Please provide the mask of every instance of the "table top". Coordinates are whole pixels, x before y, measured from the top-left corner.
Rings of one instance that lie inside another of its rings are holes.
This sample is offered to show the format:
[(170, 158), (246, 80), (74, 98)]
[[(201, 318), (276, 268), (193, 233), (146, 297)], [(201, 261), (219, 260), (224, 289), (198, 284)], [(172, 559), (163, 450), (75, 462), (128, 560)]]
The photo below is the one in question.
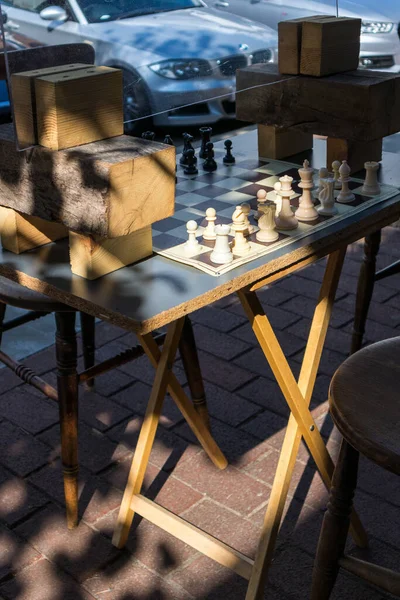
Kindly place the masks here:
[[(400, 193), (376, 205), (370, 206), (360, 213), (347, 217), (288, 246), (281, 248), (218, 277), (214, 277), (190, 267), (156, 255), (93, 281), (71, 274), (67, 239), (57, 242), (17, 255), (4, 250), (0, 251), (0, 274), (16, 281), (29, 288), (46, 294), (73, 307), (138, 333), (146, 333), (241, 289), (268, 278), (272, 279), (303, 266), (306, 260), (316, 260), (347, 244), (363, 237), (368, 233), (394, 222), (400, 215)], [(257, 143), (255, 131), (247, 131), (235, 139), (236, 154), (255, 156)], [(400, 183), (394, 162), (389, 154), (384, 157), (381, 180), (385, 183), (393, 185)], [(300, 164), (306, 154), (302, 154), (290, 161)], [(314, 148), (315, 166), (319, 166), (317, 162), (316, 144)]]

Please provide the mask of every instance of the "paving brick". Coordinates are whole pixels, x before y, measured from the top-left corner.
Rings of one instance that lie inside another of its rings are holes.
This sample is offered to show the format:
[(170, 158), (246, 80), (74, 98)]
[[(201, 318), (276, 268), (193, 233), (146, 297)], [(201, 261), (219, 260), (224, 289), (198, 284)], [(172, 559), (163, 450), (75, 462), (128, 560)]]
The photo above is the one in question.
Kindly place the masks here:
[(207, 405), (209, 414), (223, 422), (235, 427), (245, 420), (256, 414), (261, 408), (257, 405), (248, 401), (236, 394), (225, 390), (206, 381), (204, 384), (207, 401)]
[[(128, 374), (136, 380), (151, 386), (153, 385), (155, 374), (155, 370), (147, 357), (148, 356), (143, 356), (133, 361), (121, 366), (119, 369), (126, 374)], [(186, 377), (183, 370), (174, 366), (174, 373), (183, 386), (186, 382)]]
[(22, 382), (20, 378), (15, 375), (10, 369), (4, 367), (1, 369), (0, 386), (0, 395), (16, 387), (21, 385)]
[(16, 534), (0, 524), (0, 580), (23, 569), (41, 558), (41, 555), (31, 546), (23, 542)]
[(8, 392), (0, 397), (0, 414), (29, 433), (36, 434), (45, 429), (58, 422), (59, 418), (58, 406), (55, 402), (48, 399), (43, 396), (39, 397), (19, 388)]
[[(356, 277), (342, 273), (338, 285), (338, 291), (336, 295), (338, 299), (346, 293), (355, 294), (357, 290), (358, 281), (358, 277)], [(377, 285), (374, 289), (374, 300), (380, 303), (384, 302), (395, 295), (396, 291), (390, 288), (382, 286)]]
[(251, 347), (250, 344), (226, 334), (201, 325), (195, 325), (194, 332), (197, 347), (203, 350), (228, 361), (243, 353)]
[(46, 559), (42, 559), (31, 566), (18, 573), (16, 577), (0, 586), (0, 594), (7, 600), (93, 600), (95, 597), (85, 590), (71, 577), (67, 575)]
[[(326, 348), (346, 354), (350, 351), (351, 343), (351, 334), (345, 331), (333, 327), (329, 327), (324, 346)], [(287, 332), (304, 340), (307, 340), (310, 330), (311, 322), (307, 319), (302, 319), (287, 329)]]
[(0, 456), (2, 456), (2, 461), (3, 465), (22, 477), (48, 462), (50, 453), (48, 448), (42, 443), (29, 434), (24, 432), (19, 428), (12, 424), (5, 421), (0, 422)]
[(221, 332), (228, 332), (244, 323), (247, 319), (241, 305), (235, 302), (234, 304), (237, 308), (234, 315), (230, 310), (223, 310), (214, 306), (208, 306), (192, 313), (191, 313), (190, 317), (193, 322), (215, 329)]
[(76, 529), (70, 531), (66, 528), (64, 512), (53, 506), (45, 509), (16, 528), (17, 534), (27, 540), (39, 552), (45, 555), (48, 559), (80, 581), (89, 577), (119, 554), (117, 549), (113, 547), (105, 537), (90, 528), (81, 521)]
[(266, 410), (242, 425), (240, 428), (260, 439), (265, 440), (267, 439), (270, 444), (273, 443), (273, 439), (275, 435), (286, 429), (287, 423), (287, 418), (279, 415), (271, 411)]
[[(93, 472), (97, 473), (112, 463), (117, 461), (127, 454), (127, 449), (122, 446), (118, 446), (110, 441), (107, 437), (96, 430), (89, 427), (85, 423), (80, 423), (79, 428), (78, 442), (79, 462)], [(40, 439), (54, 450), (52, 456), (53, 459), (61, 453), (59, 426), (55, 426), (39, 435)]]
[(242, 369), (231, 362), (227, 362), (223, 360), (202, 351), (199, 351), (199, 360), (202, 374), (204, 379), (225, 389), (231, 391), (233, 391), (247, 383), (255, 376), (246, 369)]
[[(272, 306), (268, 306), (264, 304), (266, 314), (275, 331), (278, 329), (282, 330), (294, 323), (299, 319), (298, 315), (294, 314), (294, 311), (290, 312), (284, 308)], [(243, 308), (241, 306), (233, 305), (227, 310), (238, 311), (238, 310), (243, 311)], [(286, 307), (286, 303), (282, 306)], [(291, 300), (287, 301), (291, 303)]]
[(400, 506), (399, 479), (396, 475), (379, 467), (370, 461), (361, 456), (360, 455), (360, 460), (358, 476), (358, 487), (370, 495), (375, 496), (378, 504), (380, 498), (394, 505)]
[[(364, 343), (372, 343), (386, 339), (399, 336), (400, 334), (400, 328), (394, 329), (390, 327), (383, 325), (372, 320), (367, 320), (365, 330)], [(351, 332), (350, 326), (348, 330), (350, 334)]]
[(95, 339), (96, 349), (108, 343), (109, 342), (121, 337), (126, 334), (126, 330), (104, 321), (96, 324), (95, 331)]
[[(96, 598), (104, 600), (130, 599), (139, 600), (188, 600), (186, 593), (174, 583), (170, 583), (158, 576), (135, 560), (130, 560), (122, 559), (102, 572), (89, 579), (85, 582), (85, 586), (93, 595)], [(131, 594), (134, 590), (134, 596)]]
[(399, 541), (398, 517), (399, 511), (398, 506), (380, 499), (377, 502), (376, 498), (372, 497), (359, 488), (357, 488), (355, 496), (355, 506), (363, 524), (369, 534), (390, 545), (398, 549)]
[(272, 284), (263, 288), (256, 292), (261, 302), (264, 307), (279, 307), (288, 300), (293, 297), (293, 293), (286, 290), (277, 286)]
[(256, 404), (284, 416), (288, 416), (289, 412), (289, 409), (281, 391), (276, 381), (261, 377), (259, 377), (239, 390), (238, 394), (252, 400)]
[[(348, 352), (342, 354), (328, 348), (325, 348), (322, 354), (318, 373), (332, 377), (337, 368), (341, 365), (348, 356)], [(298, 363), (298, 367), (297, 371), (299, 371), (301, 362), (303, 358), (302, 354), (298, 354), (292, 358), (293, 361)]]
[(118, 392), (133, 382), (133, 378), (118, 369), (115, 369), (111, 371), (99, 376), (95, 378), (95, 390), (99, 390), (102, 396), (108, 397)]
[[(274, 376), (265, 356), (260, 348), (256, 347), (245, 354), (234, 360), (234, 364), (245, 369), (247, 373), (252, 373), (275, 380)], [(299, 362), (297, 356), (293, 357), (289, 357), (288, 362), (293, 371), (296, 378), (297, 378), (300, 370)]]
[[(304, 317), (308, 319), (310, 325), (315, 309), (315, 302), (305, 301), (304, 297), (297, 295), (281, 306), (281, 309), (294, 313), (300, 317)], [(344, 310), (341, 308), (340, 301), (336, 301), (332, 312), (331, 325), (332, 327), (339, 328), (348, 323), (354, 319), (354, 310)]]
[(22, 361), (22, 362), (36, 373), (36, 374), (41, 375), (56, 368), (56, 357), (55, 346), (53, 345), (45, 349), (30, 356)]
[[(79, 405), (79, 418), (84, 421), (88, 425), (100, 431), (104, 431), (129, 417), (130, 412), (115, 402), (110, 398), (105, 398), (94, 391), (80, 390)], [(98, 386), (100, 391), (102, 388)]]
[[(396, 328), (400, 326), (400, 304), (388, 310), (385, 302), (383, 305), (376, 300), (375, 296), (373, 296), (373, 300), (371, 301), (368, 313), (368, 320), (376, 322), (386, 326)], [(349, 294), (338, 302), (338, 304), (342, 309), (350, 311), (354, 316), (355, 304), (355, 294)], [(377, 281), (375, 289), (380, 285)], [(390, 299), (389, 303), (393, 301)]]
[[(305, 345), (304, 338), (299, 337), (289, 332), (289, 329), (296, 326), (294, 325), (283, 331), (277, 330), (276, 333), (277, 338), (286, 356), (290, 356), (304, 349)], [(258, 342), (253, 332), (249, 323), (246, 324), (232, 332), (230, 335), (246, 341), (254, 346), (258, 346)]]
[(42, 506), (49, 500), (25, 480), (15, 476), (1, 467), (0, 468), (0, 519), (9, 525), (12, 525), (33, 511)]
[[(294, 294), (305, 297), (316, 303), (320, 290), (320, 283), (296, 274), (280, 280), (276, 285)], [(337, 298), (344, 295), (343, 288), (338, 286), (338, 291), (336, 295)]]

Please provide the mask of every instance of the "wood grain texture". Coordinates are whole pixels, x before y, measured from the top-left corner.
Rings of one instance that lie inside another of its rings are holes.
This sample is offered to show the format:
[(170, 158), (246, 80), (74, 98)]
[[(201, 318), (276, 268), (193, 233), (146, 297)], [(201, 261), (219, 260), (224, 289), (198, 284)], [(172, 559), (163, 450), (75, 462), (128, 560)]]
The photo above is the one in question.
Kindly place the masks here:
[(23, 214), (61, 223), (74, 232), (108, 238), (126, 235), (173, 214), (175, 199), (175, 148), (154, 142), (126, 136), (120, 136), (57, 152), (36, 146), (27, 153), (17, 152), (12, 125), (2, 125), (0, 129), (0, 205), (19, 210)]
[(304, 133), (294, 129), (258, 124), (258, 153), (260, 158), (265, 158), (282, 159), (309, 149), (313, 148), (313, 137), (312, 133)]
[(72, 64), (38, 69), (11, 74), (11, 85), (14, 115), (14, 120), (18, 144), (22, 147), (34, 145), (38, 143), (36, 112), (35, 79), (44, 76), (63, 73), (87, 67), (84, 63), (76, 63)]
[(132, 264), (152, 254), (152, 238), (151, 225), (122, 237), (106, 239), (96, 239), (91, 236), (85, 236), (72, 232), (69, 235), (70, 257), (72, 273), (79, 275), (87, 279), (92, 280), (117, 270), (127, 265)]
[(306, 20), (302, 24), (300, 74), (319, 77), (342, 72), (356, 70), (359, 63), (361, 19), (345, 17), (322, 17), (318, 19)]
[(3, 248), (17, 254), (46, 244), (50, 242), (58, 240), (68, 236), (68, 231), (62, 224), (45, 221), (37, 217), (30, 217), (22, 214), (17, 211), (0, 206), (0, 231), (1, 243)]
[(400, 75), (396, 74), (360, 70), (319, 78), (303, 76), (280, 75), (276, 65), (254, 65), (237, 71), (236, 116), (240, 119), (248, 122), (285, 127), (294, 127), (301, 131), (362, 142), (375, 140), (400, 131)]
[(380, 162), (382, 159), (382, 139), (361, 142), (354, 140), (350, 140), (328, 137), (327, 140), (327, 166), (331, 169), (332, 162), (336, 160), (342, 161), (346, 159), (351, 169), (351, 174), (363, 170), (365, 161), (373, 161)]
[(39, 144), (53, 150), (60, 150), (94, 142), (123, 134), (123, 93), (122, 70), (105, 67), (93, 67), (35, 78), (35, 86), (38, 140)]

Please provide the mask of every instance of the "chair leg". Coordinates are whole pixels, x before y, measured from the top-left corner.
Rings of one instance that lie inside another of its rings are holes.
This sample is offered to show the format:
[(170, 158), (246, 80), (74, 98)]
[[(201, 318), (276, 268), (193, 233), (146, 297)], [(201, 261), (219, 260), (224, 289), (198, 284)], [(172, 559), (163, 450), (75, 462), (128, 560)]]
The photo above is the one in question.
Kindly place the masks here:
[(202, 419), (209, 430), (210, 424), (203, 381), (197, 351), (195, 339), (192, 324), (188, 315), (186, 315), (179, 345), (179, 349), (189, 386), (191, 397), (196, 411)]
[(57, 379), (61, 437), (61, 455), (63, 468), (64, 488), (66, 506), (67, 526), (71, 529), (77, 526), (78, 520), (78, 388), (77, 365), (77, 349), (75, 325), (76, 312), (60, 312), (55, 314), (57, 331), (56, 336)]
[(374, 287), (376, 266), (376, 258), (379, 251), (381, 238), (381, 229), (365, 237), (364, 250), (364, 256), (360, 271), (357, 288), (356, 303), (351, 346), (351, 353), (355, 352), (361, 348), (363, 338), (365, 331), (365, 326), (372, 297)]
[[(85, 370), (94, 366), (95, 362), (95, 318), (91, 315), (81, 312), (80, 316), (82, 337), (84, 365)], [(94, 384), (94, 379), (86, 380), (86, 388), (93, 388)]]
[(343, 554), (350, 524), (350, 517), (352, 509), (353, 497), (357, 482), (359, 453), (343, 439), (337, 466), (334, 473), (328, 506), (323, 522), (318, 545), (313, 574), (311, 600), (325, 600), (329, 599), (339, 571), (339, 561)]
[(7, 305), (4, 303), (0, 302), (0, 344), (1, 346), (3, 331), (3, 327), (6, 310)]

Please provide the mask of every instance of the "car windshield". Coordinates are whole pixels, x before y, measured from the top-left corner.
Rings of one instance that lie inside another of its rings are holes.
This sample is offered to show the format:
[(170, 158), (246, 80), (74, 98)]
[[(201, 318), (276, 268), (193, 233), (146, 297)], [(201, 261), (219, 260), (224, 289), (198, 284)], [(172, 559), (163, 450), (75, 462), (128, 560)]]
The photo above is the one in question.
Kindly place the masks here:
[(79, 4), (85, 16), (89, 22), (100, 22), (123, 19), (143, 15), (171, 11), (196, 7), (203, 6), (202, 0), (79, 0)]

